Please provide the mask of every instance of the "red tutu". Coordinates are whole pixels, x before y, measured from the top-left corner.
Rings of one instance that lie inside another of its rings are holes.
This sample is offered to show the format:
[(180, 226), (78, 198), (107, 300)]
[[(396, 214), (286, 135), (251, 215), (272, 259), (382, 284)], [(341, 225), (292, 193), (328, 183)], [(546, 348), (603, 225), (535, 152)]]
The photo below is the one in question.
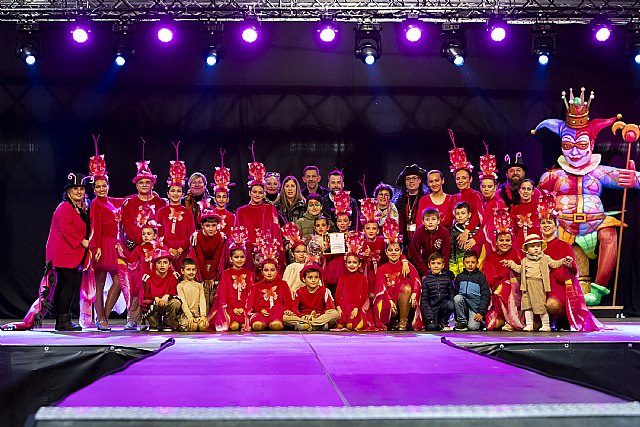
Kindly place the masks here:
[(119, 257), (116, 245), (120, 241), (116, 238), (111, 238), (103, 237), (102, 240), (101, 252), (101, 256), (99, 260), (95, 261), (95, 253), (94, 256), (94, 263), (93, 265), (94, 271), (116, 271), (118, 267), (118, 257)]
[(269, 316), (265, 316), (261, 313), (257, 312), (251, 315), (249, 324), (252, 324), (256, 322), (261, 322), (267, 325), (272, 322), (277, 321), (283, 322), (284, 306), (280, 305), (274, 305), (274, 307), (267, 309)]

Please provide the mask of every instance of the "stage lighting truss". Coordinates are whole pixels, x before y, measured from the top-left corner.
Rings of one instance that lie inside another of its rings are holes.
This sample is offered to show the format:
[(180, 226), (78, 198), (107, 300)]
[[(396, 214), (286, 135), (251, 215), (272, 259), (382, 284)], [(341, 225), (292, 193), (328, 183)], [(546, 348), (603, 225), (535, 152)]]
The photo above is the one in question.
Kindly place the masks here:
[(221, 23), (208, 23), (205, 28), (205, 35), (202, 44), (203, 60), (207, 66), (212, 67), (218, 64), (226, 55), (224, 43), (224, 25)]
[(535, 24), (532, 33), (532, 54), (537, 58), (539, 65), (547, 65), (553, 55), (556, 54), (556, 25), (548, 23), (538, 23), (540, 24)]
[(39, 24), (35, 22), (25, 22), (17, 24), (17, 30), (18, 34), (16, 44), (16, 57), (23, 61), (25, 64), (30, 66), (35, 64), (40, 57), (41, 53), (41, 44)]
[(627, 26), (625, 41), (626, 52), (629, 56), (634, 62), (636, 64), (640, 65), (640, 23), (632, 23)]
[(124, 66), (128, 60), (132, 58), (135, 54), (135, 24), (128, 21), (122, 21), (114, 24), (112, 28), (114, 37), (114, 60), (116, 65), (120, 66)]
[(463, 29), (460, 24), (455, 23), (444, 23), (442, 26), (442, 31), (441, 35), (442, 39), (441, 48), (441, 56), (446, 59), (454, 65), (458, 67), (464, 65), (467, 53), (466, 46), (466, 37)]
[(366, 22), (358, 24), (354, 29), (355, 33), (355, 44), (354, 53), (355, 57), (361, 60), (365, 65), (372, 65), (382, 56), (382, 43), (381, 28), (380, 24)]

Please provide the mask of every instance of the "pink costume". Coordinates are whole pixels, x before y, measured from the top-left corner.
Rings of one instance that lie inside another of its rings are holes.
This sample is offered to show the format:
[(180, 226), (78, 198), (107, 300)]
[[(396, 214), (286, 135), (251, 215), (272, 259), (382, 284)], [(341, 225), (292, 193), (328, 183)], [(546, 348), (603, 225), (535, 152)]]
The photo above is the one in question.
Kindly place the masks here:
[[(399, 294), (404, 286), (409, 286), (416, 295), (416, 301), (420, 301), (421, 287), (421, 282), (417, 271), (413, 265), (409, 264), (410, 272), (407, 278), (402, 275), (402, 263), (401, 260), (395, 263), (388, 262), (379, 268), (376, 279), (375, 296), (373, 303), (373, 312), (376, 328), (384, 331), (391, 320), (391, 301), (397, 302)], [(416, 309), (414, 318), (412, 324), (413, 330), (423, 330), (422, 318), (420, 308)]]
[(169, 205), (159, 209), (156, 215), (156, 220), (161, 227), (159, 230), (160, 237), (163, 237), (163, 242), (167, 249), (180, 249), (184, 250), (179, 258), (174, 258), (172, 262), (176, 271), (180, 271), (180, 265), (182, 260), (187, 256), (191, 238), (196, 229), (193, 215), (191, 210), (181, 205)]
[[(261, 322), (267, 325), (274, 321), (278, 321), (283, 322), (284, 310), (291, 310), (291, 293), (286, 282), (276, 276), (276, 279), (269, 282), (265, 280), (255, 283), (249, 297), (250, 317), (250, 324), (257, 322)], [(266, 310), (269, 316), (262, 314), (261, 310)]]
[[(241, 325), (247, 324), (247, 315), (250, 304), (248, 297), (249, 293), (253, 286), (253, 272), (243, 268), (240, 269), (230, 268), (222, 272), (218, 287), (214, 303), (208, 317), (210, 322), (210, 329), (218, 331), (227, 331), (230, 323), (236, 322)], [(240, 315), (233, 313), (233, 309), (243, 309), (244, 313)]]
[(511, 214), (514, 232), (513, 234), (514, 238), (513, 243), (514, 248), (518, 248), (519, 252), (525, 239), (528, 234), (535, 234), (540, 235), (540, 221), (538, 211), (538, 205), (536, 199), (532, 199), (526, 203), (523, 202), (511, 208)]
[[(338, 283), (336, 293), (336, 306), (341, 308), (342, 314), (337, 324), (345, 326), (350, 324), (354, 330), (361, 330), (367, 328), (366, 312), (369, 306), (368, 291), (368, 283), (366, 278), (363, 274), (358, 272), (352, 273), (348, 272), (340, 277)], [(357, 314), (352, 320), (350, 316), (355, 307), (359, 310)]]

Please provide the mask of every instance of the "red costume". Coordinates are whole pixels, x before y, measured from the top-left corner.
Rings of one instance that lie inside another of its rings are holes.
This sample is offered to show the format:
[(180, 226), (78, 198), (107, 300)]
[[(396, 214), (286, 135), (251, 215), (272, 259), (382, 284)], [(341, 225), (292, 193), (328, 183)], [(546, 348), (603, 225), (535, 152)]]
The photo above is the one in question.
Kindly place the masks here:
[(440, 224), (435, 230), (429, 231), (422, 224), (416, 231), (410, 245), (409, 252), (409, 256), (416, 268), (420, 277), (425, 277), (429, 271), (428, 264), (428, 259), (431, 254), (435, 252), (440, 252), (444, 259), (445, 266), (449, 266), (449, 260), (451, 249), (451, 237), (449, 231)]
[(118, 257), (117, 244), (119, 243), (118, 230), (120, 215), (119, 210), (115, 207), (110, 198), (100, 197), (96, 197), (91, 204), (90, 214), (92, 229), (92, 236), (89, 246), (94, 256), (98, 248), (101, 249), (101, 258), (93, 263), (93, 269), (100, 271), (116, 271), (118, 267)]
[[(339, 278), (336, 293), (336, 304), (342, 311), (338, 324), (343, 325), (352, 324), (354, 330), (360, 330), (366, 327), (366, 312), (369, 306), (367, 278), (361, 273), (357, 272), (351, 273), (349, 272)], [(354, 308), (358, 309), (357, 315), (352, 319), (349, 318)]]
[(126, 260), (130, 270), (129, 273), (129, 279), (131, 295), (136, 295), (141, 296), (143, 285), (143, 277), (150, 274), (153, 270), (153, 265), (152, 261), (154, 250), (154, 245), (151, 243), (144, 243), (138, 246), (128, 255)]
[(424, 210), (428, 208), (438, 209), (440, 221), (440, 226), (449, 229), (454, 222), (454, 209), (453, 196), (445, 193), (445, 201), (438, 205), (434, 203), (431, 197), (431, 193), (422, 197), (419, 202), (418, 209), (418, 218), (422, 218)]
[[(249, 297), (250, 311), (250, 323), (261, 322), (267, 325), (274, 321), (278, 321), (283, 322), (284, 310), (291, 310), (291, 293), (286, 282), (276, 276), (276, 279), (270, 282), (263, 280), (254, 284), (252, 291)], [(260, 312), (265, 309), (269, 314), (269, 316), (265, 316)]]
[(313, 312), (319, 315), (323, 314), (330, 309), (335, 309), (335, 306), (333, 298), (329, 290), (323, 286), (319, 286), (313, 293), (309, 292), (308, 288), (305, 286), (296, 291), (292, 304), (292, 310), (296, 316), (302, 317), (302, 316), (311, 314)]
[(172, 260), (174, 267), (179, 271), (181, 267), (181, 262), (187, 255), (191, 237), (196, 230), (194, 218), (191, 210), (181, 205), (170, 205), (161, 208), (157, 211), (156, 220), (161, 226), (159, 230), (160, 237), (164, 237), (163, 242), (167, 249), (182, 249), (181, 256)]
[(506, 204), (502, 198), (498, 196), (496, 192), (490, 199), (485, 199), (483, 209), (484, 213), (484, 217), (481, 231), (482, 233), (485, 244), (484, 252), (488, 254), (496, 250), (496, 242), (495, 235), (496, 231), (494, 223), (495, 213), (496, 209), (507, 208)]
[(499, 321), (507, 323), (517, 330), (521, 330), (524, 326), (522, 316), (520, 309), (520, 284), (510, 268), (502, 265), (500, 261), (507, 260), (511, 260), (519, 264), (520, 258), (516, 250), (513, 248), (504, 254), (500, 254), (497, 252), (491, 252), (485, 259), (482, 264), (480, 269), (486, 277), (488, 285), (491, 290), (491, 303), (489, 308), (485, 317), (485, 325), (488, 330), (492, 330), (498, 328), (497, 324)]
[[(391, 322), (391, 301), (396, 302), (401, 291), (404, 286), (410, 286), (412, 290), (416, 295), (416, 301), (420, 301), (421, 287), (421, 283), (420, 278), (416, 269), (413, 265), (409, 264), (410, 272), (408, 277), (402, 276), (402, 263), (400, 260), (395, 263), (388, 262), (379, 268), (376, 280), (375, 295), (373, 303), (373, 313), (376, 327), (382, 330), (386, 330), (386, 326)], [(415, 315), (412, 324), (414, 330), (422, 330), (423, 326), (421, 312), (419, 308), (415, 311)]]
[[(249, 304), (248, 295), (253, 286), (253, 272), (243, 268), (240, 269), (230, 268), (222, 272), (218, 286), (218, 291), (215, 296), (216, 301), (212, 307), (208, 317), (210, 322), (210, 326), (215, 327), (215, 331), (227, 331), (231, 322), (236, 322), (242, 325), (246, 324), (247, 313)], [(244, 313), (240, 315), (233, 313), (233, 309), (243, 309)]]
[(49, 234), (46, 246), (46, 260), (51, 261), (54, 267), (67, 268), (77, 268), (81, 263), (85, 257), (85, 248), (81, 245), (87, 234), (87, 226), (70, 201), (65, 201), (58, 205), (53, 215)]
[(156, 297), (161, 298), (166, 295), (173, 296), (177, 295), (178, 274), (168, 271), (164, 277), (160, 277), (154, 269), (150, 274), (143, 276), (144, 290), (144, 306), (148, 306)]
[(519, 250), (520, 250), (527, 234), (535, 234), (540, 235), (540, 222), (538, 210), (538, 203), (534, 202), (533, 198), (528, 203), (523, 202), (511, 208), (511, 213), (514, 229), (513, 237), (514, 236), (513, 246)]
[(336, 287), (338, 283), (340, 277), (348, 272), (347, 268), (345, 263), (344, 256), (340, 256), (330, 261), (324, 271), (322, 281), (325, 286), (331, 286)]
[(143, 200), (137, 195), (133, 195), (126, 198), (122, 207), (122, 214), (121, 223), (126, 238), (131, 240), (138, 245), (142, 244), (142, 226), (150, 220), (155, 220), (157, 211), (161, 208), (167, 205), (166, 201), (155, 195), (149, 199), (148, 204), (151, 210), (147, 211), (147, 202)]
[(369, 294), (374, 294), (375, 290), (376, 278), (378, 267), (387, 262), (387, 257), (385, 251), (385, 247), (384, 238), (380, 236), (378, 236), (372, 241), (366, 240), (365, 243), (364, 250), (369, 249), (370, 253), (368, 257), (363, 257), (364, 274), (366, 275), (368, 283), (368, 290)]
[(216, 207), (215, 210), (216, 214), (218, 214), (220, 218), (219, 231), (221, 231), (228, 237), (230, 234), (230, 229), (235, 223), (235, 215), (229, 211), (225, 209), (221, 209)]
[(224, 248), (224, 240), (220, 231), (212, 236), (207, 236), (202, 230), (198, 231), (194, 240), (193, 250), (198, 269), (198, 273), (202, 280), (214, 280), (218, 278), (219, 274), (222, 255)]

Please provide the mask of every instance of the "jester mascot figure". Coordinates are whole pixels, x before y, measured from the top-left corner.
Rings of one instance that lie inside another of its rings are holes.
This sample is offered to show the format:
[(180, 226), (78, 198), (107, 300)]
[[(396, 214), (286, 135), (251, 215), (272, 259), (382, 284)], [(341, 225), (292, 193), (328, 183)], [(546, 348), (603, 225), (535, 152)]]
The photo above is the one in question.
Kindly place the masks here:
[[(556, 209), (559, 213), (558, 218), (558, 238), (573, 245), (580, 273), (580, 283), (584, 290), (587, 305), (592, 306), (600, 304), (602, 296), (609, 294), (607, 287), (616, 262), (617, 242), (616, 227), (621, 226), (620, 222), (605, 211), (600, 196), (603, 188), (640, 188), (638, 179), (640, 175), (633, 169), (622, 169), (601, 165), (601, 155), (593, 153), (596, 136), (603, 129), (613, 124), (616, 118), (589, 120), (589, 109), (594, 96), (593, 91), (586, 103), (584, 97), (585, 89), (581, 88), (580, 97), (574, 97), (572, 90), (568, 101), (563, 90), (562, 95), (566, 109), (566, 120), (548, 119), (541, 122), (531, 134), (545, 127), (561, 137), (562, 153), (558, 160), (559, 169), (552, 169), (541, 176), (538, 188), (556, 193)], [(600, 242), (598, 265), (595, 281), (590, 282), (588, 258), (595, 259), (595, 247)]]

